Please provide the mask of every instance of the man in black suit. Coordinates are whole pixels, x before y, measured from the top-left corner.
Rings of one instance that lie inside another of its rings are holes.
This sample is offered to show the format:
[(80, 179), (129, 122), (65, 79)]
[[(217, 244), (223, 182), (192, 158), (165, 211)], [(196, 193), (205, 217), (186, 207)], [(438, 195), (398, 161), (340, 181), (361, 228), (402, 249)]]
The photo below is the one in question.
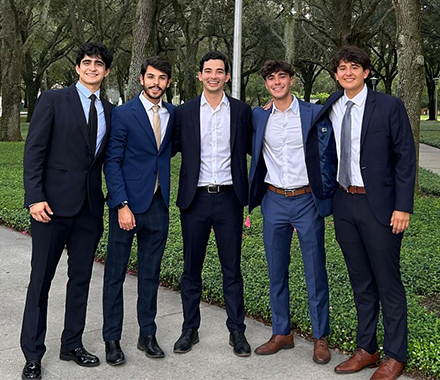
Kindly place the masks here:
[(202, 289), (201, 274), (211, 228), (214, 229), (223, 275), (223, 289), (228, 319), (226, 323), (230, 333), (229, 343), (234, 347), (233, 352), (239, 356), (249, 356), (251, 352), (245, 336), (243, 289), (243, 282), (240, 266), (243, 217), (243, 209), (247, 202), (248, 183), (246, 154), (252, 131), (251, 124), (251, 109), (247, 104), (224, 95), (223, 87), (229, 79), (228, 62), (224, 54), (215, 51), (205, 54), (200, 63), (199, 79), (203, 84), (203, 94), (191, 100), (176, 109), (175, 144), (181, 155), (182, 160), (177, 205), (180, 208), (184, 250), (184, 269), (181, 281), (181, 290), (184, 318), (182, 334), (174, 346), (174, 353), (187, 353), (199, 340), (200, 312), (199, 307)]
[(44, 342), (46, 332), (48, 292), (64, 247), (68, 250), (68, 276), (64, 330), (61, 339), (60, 360), (74, 361), (79, 365), (89, 367), (99, 365), (99, 359), (85, 350), (81, 341), (85, 324), (87, 300), (94, 256), (98, 243), (103, 231), (103, 217), (104, 198), (101, 187), (102, 169), (105, 147), (109, 131), (112, 105), (100, 96), (100, 84), (109, 73), (113, 55), (103, 44), (90, 42), (82, 46), (77, 54), (76, 65), (79, 81), (66, 89), (43, 92), (39, 99), (30, 125), (25, 147), (24, 168), (25, 207), (29, 208), (31, 219), (32, 247), (32, 268), (24, 313), (21, 337), (21, 346), (27, 361), (22, 374), (22, 379), (41, 379), (41, 361), (46, 349)]
[[(307, 139), (307, 154), (308, 172), (312, 187), (321, 190), (317, 197), (327, 197), (335, 190), (333, 206), (336, 237), (341, 248), (347, 265), (358, 315), (357, 344), (358, 348), (352, 357), (337, 366), (334, 371), (342, 374), (356, 372), (366, 367), (375, 367), (379, 365), (376, 333), (380, 304), (383, 312), (385, 358), (371, 380), (395, 379), (400, 375), (407, 357), (407, 310), (405, 293), (400, 274), (400, 249), (404, 231), (408, 228), (410, 214), (413, 210), (413, 202), (416, 165), (414, 140), (406, 111), (402, 102), (398, 98), (369, 90), (364, 83), (370, 72), (370, 59), (364, 51), (354, 46), (346, 46), (337, 51), (332, 62), (336, 78), (344, 90), (331, 95), (315, 120)], [(333, 173), (337, 174), (338, 186), (334, 186), (337, 180)], [(333, 152), (336, 148), (338, 160)]]

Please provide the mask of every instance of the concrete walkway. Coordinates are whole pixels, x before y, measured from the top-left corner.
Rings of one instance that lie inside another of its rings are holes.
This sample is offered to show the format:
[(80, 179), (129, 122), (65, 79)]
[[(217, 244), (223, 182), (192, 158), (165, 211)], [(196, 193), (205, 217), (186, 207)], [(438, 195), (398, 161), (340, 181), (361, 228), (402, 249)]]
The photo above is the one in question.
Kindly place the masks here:
[[(275, 355), (263, 357), (253, 354), (247, 358), (236, 357), (228, 343), (228, 334), (225, 324), (226, 314), (222, 308), (202, 303), (202, 325), (200, 329), (200, 341), (188, 354), (178, 355), (173, 353), (172, 348), (181, 331), (182, 316), (180, 294), (164, 288), (159, 290), (157, 323), (158, 327), (157, 338), (166, 355), (165, 359), (150, 359), (136, 348), (138, 329), (136, 317), (137, 278), (128, 275), (125, 284), (125, 313), (123, 337), (121, 342), (127, 361), (123, 366), (111, 367), (105, 361), (105, 350), (101, 335), (102, 317), (102, 294), (103, 264), (95, 263), (90, 293), (86, 330), (83, 338), (85, 347), (101, 358), (101, 366), (93, 368), (83, 368), (74, 363), (59, 360), (60, 337), (63, 326), (64, 305), (67, 261), (64, 253), (53, 282), (50, 295), (46, 344), (47, 350), (42, 362), (44, 379), (106, 380), (110, 379), (187, 380), (209, 379), (214, 380), (241, 380), (290, 379), (307, 380), (311, 379), (338, 380), (368, 380), (375, 370), (367, 369), (355, 374), (343, 376), (335, 374), (333, 368), (347, 357), (332, 350), (332, 359), (328, 365), (319, 365), (312, 362), (313, 344), (295, 335), (295, 349), (281, 351)], [(0, 352), (2, 359), (0, 363), (0, 380), (20, 379), (24, 360), (19, 343), (22, 316), (30, 269), (31, 237), (0, 225), (0, 292), (3, 300), (0, 309)], [(271, 337), (271, 328), (253, 320), (247, 318), (247, 337), (253, 349)], [(402, 376), (402, 380), (410, 378)]]
[(435, 173), (440, 175), (440, 149), (424, 144), (420, 144), (419, 159), (419, 166), (430, 170)]

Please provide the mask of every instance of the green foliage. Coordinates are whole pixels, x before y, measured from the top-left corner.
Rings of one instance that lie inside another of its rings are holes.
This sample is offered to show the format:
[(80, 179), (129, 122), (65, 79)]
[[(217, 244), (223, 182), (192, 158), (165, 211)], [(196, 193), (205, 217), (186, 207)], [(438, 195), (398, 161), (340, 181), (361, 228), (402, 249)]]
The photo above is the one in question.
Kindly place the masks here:
[(324, 104), (330, 95), (329, 93), (316, 93), (311, 95), (311, 99), (317, 99), (319, 100), (319, 104)]
[(420, 142), (429, 145), (440, 148), (440, 124), (438, 121), (428, 120), (424, 120), (426, 121), (421, 121), (420, 126)]
[(436, 174), (429, 170), (420, 167), (419, 174), (419, 182), (420, 188), (422, 192), (428, 195), (440, 196), (440, 176)]
[[(409, 347), (409, 357), (407, 368), (411, 371), (420, 372), (427, 376), (440, 377), (440, 349), (437, 343), (440, 339), (440, 319), (438, 314), (428, 311), (420, 302), (427, 297), (434, 297), (440, 295), (440, 234), (436, 228), (440, 223), (440, 198), (431, 196), (415, 196), (415, 211), (411, 218), (410, 228), (405, 234), (401, 254), (402, 277), (406, 288), (408, 301)], [(326, 219), (326, 242), (327, 266), (330, 288), (330, 303), (331, 333), (329, 340), (331, 344), (345, 351), (353, 351), (356, 347), (356, 313), (345, 263), (335, 238), (332, 217)], [(243, 236), (242, 267), (245, 291), (245, 305), (247, 314), (270, 324), (271, 316), (269, 297), (269, 279), (262, 238), (262, 217), (258, 208), (251, 214), (251, 228), (244, 227)], [(0, 219), (3, 223), (19, 230), (29, 231), (29, 217), (27, 211), (23, 209), (22, 161), (23, 143), (0, 143), (0, 196), (2, 200)], [(169, 236), (162, 263), (161, 274), (162, 283), (178, 290), (183, 267), (183, 251), (178, 208), (175, 205), (180, 157), (172, 159), (170, 223)], [(307, 334), (311, 334), (311, 328), (301, 254), (297, 239), (295, 235), (292, 242), (290, 273), (290, 295), (292, 326)], [(222, 277), (214, 237), (210, 236), (203, 273), (203, 300), (217, 304), (223, 304)], [(420, 170), (420, 184), (423, 192), (438, 195), (439, 176), (424, 170)], [(106, 228), (98, 249), (97, 258), (104, 261), (107, 243), (107, 214), (104, 219)], [(136, 272), (136, 244), (129, 262), (130, 270)], [(383, 328), (379, 323), (378, 338), (380, 346), (383, 342)]]

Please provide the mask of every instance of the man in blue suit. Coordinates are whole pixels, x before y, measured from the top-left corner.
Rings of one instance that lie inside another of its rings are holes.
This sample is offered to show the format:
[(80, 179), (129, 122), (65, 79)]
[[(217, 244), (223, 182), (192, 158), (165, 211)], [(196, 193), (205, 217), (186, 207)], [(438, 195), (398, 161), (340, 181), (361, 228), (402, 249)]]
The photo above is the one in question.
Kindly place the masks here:
[(313, 120), (321, 107), (298, 100), (291, 92), (295, 73), (286, 61), (267, 61), (261, 70), (266, 88), (273, 97), (273, 104), (270, 109), (256, 108), (253, 113), (253, 125), (254, 129), (250, 175), (250, 186), (249, 207), (250, 211), (260, 204), (263, 217), (263, 237), (270, 276), (270, 298), (272, 313), (272, 328), (273, 334), (269, 341), (256, 349), (256, 353), (262, 355), (274, 354), (280, 350), (294, 347), (290, 321), (288, 270), (290, 259), (290, 249), (293, 232), (296, 228), (302, 252), (313, 333), (315, 340), (313, 359), (316, 363), (325, 364), (331, 359), (326, 337), (329, 333), (329, 297), (327, 275), (325, 265), (324, 234), (324, 217), (332, 213), (332, 199), (322, 201), (317, 199), (309, 185), (305, 159), (304, 143)]
[(386, 355), (379, 368), (372, 376), (372, 380), (395, 380), (401, 373), (407, 357), (407, 310), (405, 293), (400, 274), (400, 248), (404, 232), (408, 227), (410, 214), (413, 210), (413, 201), (416, 166), (414, 141), (411, 128), (405, 108), (400, 99), (368, 89), (364, 82), (370, 73), (371, 65), (368, 55), (361, 49), (355, 46), (345, 46), (337, 51), (332, 61), (332, 68), (339, 83), (345, 89), (331, 95), (312, 126), (307, 141), (306, 157), (311, 184), (320, 198), (331, 197), (336, 177), (339, 183), (333, 199), (335, 232), (346, 262), (358, 315), (357, 342), (358, 349), (350, 358), (336, 367), (335, 371), (341, 374), (357, 372), (366, 367), (377, 367), (379, 363), (376, 333), (381, 304), (383, 314), (384, 336), (383, 347)]
[(137, 307), (140, 332), (137, 347), (150, 358), (164, 358), (164, 353), (157, 343), (155, 318), (157, 309), (157, 294), (159, 282), (160, 265), (168, 233), (169, 215), (171, 136), (174, 114), (174, 107), (160, 99), (171, 83), (171, 65), (165, 58), (158, 56), (146, 58), (141, 70), (140, 82), (144, 90), (132, 100), (114, 110), (112, 115), (113, 119), (104, 169), (109, 196), (109, 231), (108, 250), (105, 266), (103, 298), (103, 309), (104, 315), (103, 336), (106, 346), (106, 359), (109, 365), (118, 365), (125, 362), (125, 357), (120, 345), (123, 316), (123, 285), (134, 235), (137, 234), (138, 248), (137, 260), (138, 268), (138, 302)]

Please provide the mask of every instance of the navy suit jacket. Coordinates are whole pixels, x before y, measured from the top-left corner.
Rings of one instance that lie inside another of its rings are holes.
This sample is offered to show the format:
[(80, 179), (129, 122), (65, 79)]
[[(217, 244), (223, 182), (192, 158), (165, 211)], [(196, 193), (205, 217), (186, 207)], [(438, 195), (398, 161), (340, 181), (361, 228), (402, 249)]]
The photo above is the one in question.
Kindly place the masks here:
[(146, 111), (138, 95), (135, 98), (113, 110), (111, 130), (104, 167), (104, 171), (109, 195), (108, 205), (111, 209), (124, 201), (129, 201), (129, 207), (133, 213), (143, 213), (148, 209), (153, 198), (157, 174), (159, 170), (159, 182), (165, 203), (169, 208), (170, 177), (171, 138), (175, 107), (169, 103), (163, 102), (170, 115), (165, 136), (158, 151), (154, 133)]
[[(416, 169), (415, 146), (411, 128), (405, 108), (401, 100), (395, 97), (368, 89), (362, 125), (361, 134), (360, 167), (368, 201), (374, 215), (381, 224), (389, 226), (391, 217), (394, 210), (412, 213), (413, 209), (413, 201)], [(325, 158), (321, 155), (323, 142), (335, 144), (335, 139), (322, 139), (325, 134), (333, 134), (331, 123), (326, 123), (325, 131), (319, 126), (327, 118), (333, 104), (344, 94), (342, 90), (331, 95), (314, 122), (308, 137), (306, 161), (309, 169), (309, 179), (313, 188), (322, 189), (327, 181), (328, 173), (321, 170), (326, 167)], [(330, 171), (336, 176), (337, 160), (331, 159), (334, 170)]]
[(41, 201), (47, 201), (55, 215), (68, 217), (76, 215), (82, 207), (87, 196), (92, 214), (96, 216), (103, 216), (104, 197), (102, 191), (102, 165), (104, 158), (104, 152), (110, 130), (111, 110), (113, 106), (106, 100), (101, 98), (104, 110), (107, 130), (104, 136), (98, 153), (94, 156), (94, 149), (91, 148), (86, 119), (75, 84), (67, 88), (43, 92), (39, 98), (31, 121), (25, 147), (24, 160), (24, 167), (25, 207)]
[[(200, 113), (201, 95), (179, 106), (176, 110), (176, 131), (174, 139), (174, 149), (181, 152), (181, 156), (182, 162), (180, 172), (179, 190), (177, 200), (177, 206), (182, 209), (188, 208), (192, 201), (196, 192), (199, 177), (201, 161), (200, 118)], [(247, 171), (247, 160), (246, 153), (249, 151), (252, 131), (251, 120), (251, 107), (244, 102), (228, 97), (230, 104), (230, 126), (231, 135), (230, 139), (231, 149), (231, 167), (233, 186), (239, 200), (243, 206), (247, 205), (248, 184)]]
[[(272, 111), (272, 107), (266, 111), (262, 107), (254, 108), (253, 115), (253, 125), (254, 131), (252, 143), (252, 159), (250, 171), (249, 206), (250, 212), (261, 203), (267, 189), (267, 185), (264, 181), (267, 171), (262, 152), (264, 136), (269, 117)], [(299, 104), (302, 132), (304, 145), (313, 120), (321, 109), (321, 106), (316, 105), (299, 100)], [(321, 216), (325, 217), (332, 213), (332, 199), (319, 199), (315, 197), (313, 187), (311, 187), (316, 206)]]

